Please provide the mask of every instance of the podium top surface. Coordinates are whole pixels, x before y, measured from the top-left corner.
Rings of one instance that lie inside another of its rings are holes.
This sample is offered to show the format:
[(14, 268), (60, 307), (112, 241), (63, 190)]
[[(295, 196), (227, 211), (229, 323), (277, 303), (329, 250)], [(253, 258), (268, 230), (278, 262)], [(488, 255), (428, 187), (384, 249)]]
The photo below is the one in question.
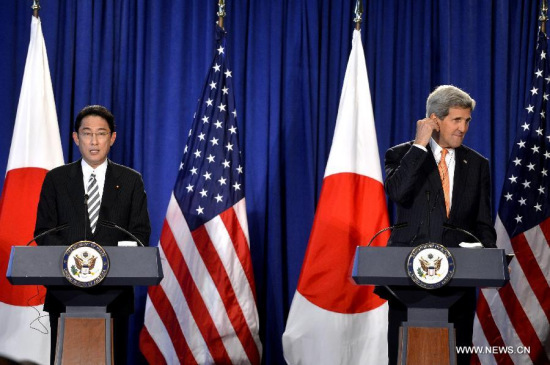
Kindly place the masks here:
[[(373, 247), (357, 246), (352, 276), (356, 284), (386, 286), (390, 285), (401, 286), (416, 286), (407, 274), (406, 263), (409, 255), (414, 247)], [(509, 279), (508, 267), (504, 250), (500, 249), (484, 249), (448, 248), (454, 258), (455, 266), (455, 274), (446, 286), (455, 287), (503, 287)]]
[[(63, 255), (68, 246), (13, 246), (6, 276), (12, 285), (72, 285), (63, 274), (62, 267)], [(158, 247), (128, 247), (106, 246), (104, 248), (109, 258), (110, 264), (109, 272), (101, 284), (104, 286), (114, 286), (157, 285), (163, 279), (162, 267)]]

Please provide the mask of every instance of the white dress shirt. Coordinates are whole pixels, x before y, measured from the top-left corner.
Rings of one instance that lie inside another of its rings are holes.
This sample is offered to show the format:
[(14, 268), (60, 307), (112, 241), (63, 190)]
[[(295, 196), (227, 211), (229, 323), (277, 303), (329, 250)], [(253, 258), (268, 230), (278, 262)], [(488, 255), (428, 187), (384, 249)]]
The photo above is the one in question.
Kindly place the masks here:
[[(455, 149), (447, 148), (448, 153), (445, 158), (448, 170), (449, 178), (449, 194), (450, 204), (449, 209), (451, 209), (452, 203), (453, 190), (454, 182), (454, 175), (456, 162), (455, 153)], [(430, 138), (429, 144), (435, 160), (437, 166), (441, 158), (442, 147), (437, 144), (433, 138)], [(418, 144), (413, 145), (422, 149), (427, 152), (426, 147)]]
[(95, 172), (97, 182), (100, 196), (100, 201), (102, 198), (105, 181), (107, 165), (108, 163), (106, 159), (101, 165), (99, 165), (95, 170), (82, 159), (81, 161), (83, 176), (84, 187), (86, 195), (90, 193), (87, 191), (90, 177), (93, 172)]

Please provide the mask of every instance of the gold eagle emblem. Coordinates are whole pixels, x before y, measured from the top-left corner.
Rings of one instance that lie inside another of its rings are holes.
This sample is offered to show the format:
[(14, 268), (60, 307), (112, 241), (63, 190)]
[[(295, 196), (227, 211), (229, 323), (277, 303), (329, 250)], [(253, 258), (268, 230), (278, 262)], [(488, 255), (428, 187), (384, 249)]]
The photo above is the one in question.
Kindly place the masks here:
[(96, 256), (90, 256), (88, 252), (86, 250), (82, 255), (82, 257), (78, 255), (75, 255), (74, 260), (75, 260), (75, 264), (80, 271), (84, 269), (92, 270), (95, 266), (97, 258)]
[(422, 257), (419, 259), (421, 267), (425, 272), (429, 272), (429, 268), (435, 270), (435, 274), (436, 273), (440, 270), (442, 258), (437, 258), (431, 263), (424, 258)]

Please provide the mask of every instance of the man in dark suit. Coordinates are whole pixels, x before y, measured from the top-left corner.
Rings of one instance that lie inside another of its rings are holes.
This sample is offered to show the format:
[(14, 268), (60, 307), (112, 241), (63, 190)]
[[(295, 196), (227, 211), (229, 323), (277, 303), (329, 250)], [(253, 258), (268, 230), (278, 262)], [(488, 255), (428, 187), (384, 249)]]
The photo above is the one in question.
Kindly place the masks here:
[[(490, 176), (488, 160), (478, 153), (462, 144), (471, 120), (471, 114), (475, 107), (475, 102), (467, 93), (453, 86), (445, 85), (437, 88), (428, 96), (426, 108), (426, 118), (418, 121), (415, 140), (392, 147), (386, 152), (385, 159), (386, 180), (384, 185), (386, 192), (397, 208), (397, 222), (409, 224), (404, 228), (392, 231), (388, 246), (416, 246), (423, 243), (432, 242), (440, 243), (448, 247), (458, 247), (461, 242), (474, 242), (473, 238), (457, 230), (444, 228), (443, 223), (471, 232), (486, 247), (496, 247), (496, 233), (493, 226), (490, 193)], [(465, 294), (450, 310), (450, 321), (455, 324), (457, 339), (457, 346), (470, 346), (475, 306), (475, 290), (467, 290)], [(397, 345), (398, 331), (401, 321), (406, 320), (406, 309), (394, 299), (388, 297), (390, 306), (389, 341), (390, 363), (395, 363), (397, 359)], [(463, 357), (459, 356), (459, 363), (468, 363), (468, 356)]]
[[(67, 228), (44, 236), (37, 241), (38, 245), (69, 245), (82, 240), (91, 240), (103, 246), (117, 246), (118, 242), (132, 240), (127, 234), (101, 223), (106, 222), (114, 223), (130, 232), (144, 244), (148, 244), (151, 230), (143, 181), (139, 173), (131, 169), (108, 160), (107, 155), (116, 138), (114, 116), (103, 106), (94, 105), (83, 108), (76, 117), (73, 135), (74, 142), (78, 146), (82, 156), (80, 160), (51, 170), (45, 177), (38, 206), (35, 235), (61, 225), (68, 224)], [(51, 359), (53, 364), (58, 320), (66, 305), (98, 305), (105, 302), (114, 320), (114, 356), (116, 364), (126, 364), (126, 347), (128, 327), (128, 316), (133, 312), (134, 306), (133, 288), (124, 286), (107, 289), (100, 284), (95, 287), (83, 289), (68, 286), (60, 287), (53, 286), (47, 287), (44, 310), (49, 312), (52, 336)], [(92, 297), (95, 303), (89, 303)]]

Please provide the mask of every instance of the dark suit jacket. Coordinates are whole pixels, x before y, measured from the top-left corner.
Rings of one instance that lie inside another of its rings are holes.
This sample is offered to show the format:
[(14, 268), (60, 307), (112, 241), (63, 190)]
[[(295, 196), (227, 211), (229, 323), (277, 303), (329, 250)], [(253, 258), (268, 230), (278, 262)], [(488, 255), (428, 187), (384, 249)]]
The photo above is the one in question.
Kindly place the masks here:
[(451, 209), (449, 219), (446, 215), (442, 184), (434, 157), (429, 147), (427, 152), (413, 145), (412, 141), (391, 148), (386, 152), (385, 159), (386, 180), (384, 186), (389, 198), (397, 205), (397, 223), (408, 223), (407, 227), (394, 230), (387, 245), (396, 245), (415, 246), (422, 243), (435, 242), (450, 247), (457, 247), (460, 242), (474, 242), (472, 238), (460, 231), (443, 228), (443, 222), (473, 233), (487, 247), (496, 247), (496, 233), (492, 222), (490, 188), (490, 176), (488, 160), (475, 151), (465, 146), (461, 146), (455, 150), (456, 165), (454, 175)]
[[(53, 169), (47, 173), (42, 188), (38, 208), (35, 235), (57, 226), (69, 224), (68, 228), (46, 235), (37, 241), (37, 245), (58, 245), (67, 246), (85, 239), (92, 241), (104, 246), (116, 246), (121, 241), (134, 240), (122, 231), (98, 224), (93, 235), (87, 221), (87, 213), (84, 201), (85, 194), (81, 161), (81, 160)], [(135, 235), (144, 245), (148, 245), (150, 234), (150, 224), (143, 181), (139, 173), (127, 167), (116, 164), (109, 160), (106, 173), (104, 189), (98, 219), (114, 223)], [(80, 289), (72, 287), (48, 287), (44, 307), (46, 311), (59, 313), (64, 311), (65, 304), (77, 305), (89, 303), (91, 293), (98, 302), (108, 301), (108, 310), (114, 313), (133, 313), (133, 287), (122, 287), (106, 289), (100, 285), (87, 289)]]

